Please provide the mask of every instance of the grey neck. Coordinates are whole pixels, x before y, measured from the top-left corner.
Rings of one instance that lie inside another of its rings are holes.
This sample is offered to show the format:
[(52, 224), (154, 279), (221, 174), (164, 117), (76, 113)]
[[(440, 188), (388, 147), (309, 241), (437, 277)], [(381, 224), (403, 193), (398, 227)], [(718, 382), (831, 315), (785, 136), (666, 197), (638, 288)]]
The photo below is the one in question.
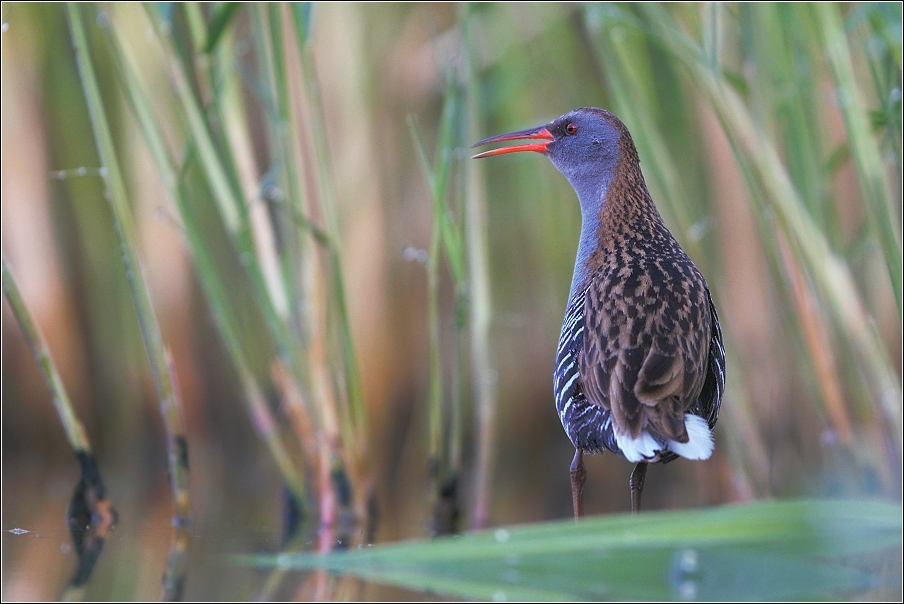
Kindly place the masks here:
[(569, 295), (569, 302), (579, 294), (581, 286), (586, 283), (590, 273), (589, 261), (591, 254), (599, 248), (599, 234), (600, 216), (611, 179), (611, 175), (597, 180), (593, 183), (586, 183), (576, 186), (572, 183), (579, 197), (582, 213), (582, 225), (572, 282)]

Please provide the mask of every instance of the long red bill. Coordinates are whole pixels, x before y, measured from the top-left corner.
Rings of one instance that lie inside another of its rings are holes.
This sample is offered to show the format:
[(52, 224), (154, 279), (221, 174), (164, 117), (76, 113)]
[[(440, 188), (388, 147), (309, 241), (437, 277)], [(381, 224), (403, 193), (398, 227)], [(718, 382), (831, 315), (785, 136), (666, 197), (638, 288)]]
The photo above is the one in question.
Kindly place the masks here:
[(534, 139), (541, 139), (547, 142), (537, 143), (531, 143), (500, 148), (483, 152), (474, 156), (473, 159), (477, 159), (487, 157), (509, 153), (528, 151), (545, 153), (550, 142), (554, 140), (553, 136), (544, 125), (543, 127), (529, 129), (511, 133), (494, 136), (480, 141), (471, 146), (472, 148), (491, 143), (515, 140)]

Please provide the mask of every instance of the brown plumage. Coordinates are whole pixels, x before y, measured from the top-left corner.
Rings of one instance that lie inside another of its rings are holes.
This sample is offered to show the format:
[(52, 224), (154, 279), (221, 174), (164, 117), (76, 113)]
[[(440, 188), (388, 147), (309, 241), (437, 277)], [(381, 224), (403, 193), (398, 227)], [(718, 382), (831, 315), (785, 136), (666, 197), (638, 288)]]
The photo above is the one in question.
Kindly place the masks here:
[(542, 127), (488, 139), (480, 143), (527, 138), (547, 141), (494, 150), (477, 157), (527, 150), (545, 153), (574, 186), (581, 204), (583, 223), (574, 276), (556, 358), (555, 383), (556, 404), (562, 423), (577, 452), (571, 467), (575, 516), (581, 515), (584, 474), (582, 453), (610, 450), (638, 463), (631, 478), (632, 510), (638, 510), (647, 462), (669, 462), (678, 455), (692, 459), (708, 459), (713, 447), (711, 431), (716, 422), (724, 388), (724, 354), (718, 321), (705, 280), (663, 223), (644, 182), (636, 149), (626, 127), (612, 114), (597, 108), (578, 109)]
[(688, 439), (683, 415), (694, 403), (701, 390), (707, 369), (706, 364), (711, 328), (706, 282), (665, 226), (649, 195), (640, 172), (637, 156), (628, 133), (624, 129), (621, 141), (622, 155), (601, 208), (598, 232), (599, 247), (589, 258), (590, 277), (584, 305), (585, 321), (591, 328), (586, 330), (579, 368), (588, 402), (612, 410), (615, 429), (624, 431), (637, 438), (646, 423), (655, 434), (686, 444)]

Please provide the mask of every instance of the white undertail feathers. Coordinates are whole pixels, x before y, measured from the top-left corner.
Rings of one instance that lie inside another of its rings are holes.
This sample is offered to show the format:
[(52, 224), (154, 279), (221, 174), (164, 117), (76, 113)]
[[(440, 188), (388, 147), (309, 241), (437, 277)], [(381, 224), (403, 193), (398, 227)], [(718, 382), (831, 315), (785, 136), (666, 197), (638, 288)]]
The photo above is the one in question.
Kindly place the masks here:
[(626, 434), (622, 434), (616, 429), (615, 433), (616, 441), (624, 456), (631, 462), (639, 462), (656, 458), (663, 450), (667, 450), (687, 459), (701, 460), (708, 459), (714, 450), (714, 442), (712, 432), (704, 419), (696, 415), (685, 414), (685, 424), (689, 438), (687, 443), (682, 443), (672, 440), (667, 440), (665, 446), (659, 443), (647, 430), (643, 430), (637, 438), (633, 438)]

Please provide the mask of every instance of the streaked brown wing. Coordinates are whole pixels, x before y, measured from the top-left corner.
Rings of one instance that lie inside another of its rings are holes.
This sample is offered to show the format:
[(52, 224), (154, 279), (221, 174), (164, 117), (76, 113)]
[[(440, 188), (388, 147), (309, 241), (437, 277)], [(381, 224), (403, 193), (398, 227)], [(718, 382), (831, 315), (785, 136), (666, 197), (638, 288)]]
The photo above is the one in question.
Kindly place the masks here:
[[(705, 375), (711, 328), (710, 310), (704, 282), (695, 267), (684, 257), (650, 266), (637, 265), (617, 272), (600, 271), (592, 279), (585, 297), (586, 332), (579, 361), (579, 369), (587, 401), (611, 410), (615, 429), (636, 438), (645, 426), (660, 436), (681, 442), (687, 442), (684, 414), (700, 393)], [(656, 285), (634, 288), (635, 283)]]

